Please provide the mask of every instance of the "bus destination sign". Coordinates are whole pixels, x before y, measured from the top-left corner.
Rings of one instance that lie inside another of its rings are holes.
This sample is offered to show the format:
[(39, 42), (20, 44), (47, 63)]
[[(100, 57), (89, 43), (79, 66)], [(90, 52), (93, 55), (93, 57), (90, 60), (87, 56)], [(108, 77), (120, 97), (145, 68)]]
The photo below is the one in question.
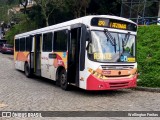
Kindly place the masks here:
[(111, 28), (124, 29), (126, 30), (127, 28), (127, 24), (122, 23), (110, 22), (110, 26)]
[(124, 21), (112, 19), (104, 18), (94, 18), (91, 20), (91, 24), (92, 26), (105, 27), (117, 29), (125, 30), (136, 31), (137, 29), (137, 28), (136, 24), (131, 23)]
[(109, 22), (109, 20), (107, 19), (99, 19), (98, 22), (98, 26), (103, 26), (101, 27), (105, 26), (103, 27), (108, 26)]

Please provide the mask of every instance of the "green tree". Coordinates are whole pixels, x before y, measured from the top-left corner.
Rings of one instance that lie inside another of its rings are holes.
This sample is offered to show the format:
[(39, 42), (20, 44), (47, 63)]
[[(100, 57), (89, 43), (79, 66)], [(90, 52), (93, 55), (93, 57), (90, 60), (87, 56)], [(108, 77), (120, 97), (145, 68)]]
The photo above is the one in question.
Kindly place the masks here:
[(53, 10), (59, 9), (61, 9), (59, 8), (66, 6), (64, 4), (64, 0), (35, 0), (35, 1), (37, 4), (38, 5), (42, 8), (41, 9), (42, 14), (44, 17), (46, 24), (46, 26), (49, 26), (49, 21), (48, 23), (50, 15), (55, 11)]
[(71, 11), (73, 12), (74, 16), (74, 18), (77, 18), (82, 16), (82, 13), (84, 13), (84, 15), (87, 15), (86, 9), (89, 7), (90, 0), (67, 0), (66, 3)]
[(9, 43), (13, 44), (14, 38), (15, 35), (18, 34), (29, 31), (33, 30), (37, 28), (37, 24), (36, 21), (33, 21), (26, 17), (28, 16), (25, 14), (20, 14), (19, 12), (19, 16), (18, 14), (17, 18), (19, 21), (19, 23), (14, 25), (15, 26), (13, 26), (7, 31), (6, 36), (5, 36)]
[(97, 14), (101, 15), (105, 15), (109, 14), (111, 15), (115, 15), (119, 16), (120, 14), (121, 8), (121, 4), (120, 0), (111, 0), (113, 1), (109, 0), (91, 0), (91, 2), (90, 2), (88, 10), (89, 14), (94, 14), (98, 15)]
[(46, 26), (46, 23), (43, 14), (42, 16), (42, 11), (40, 6), (36, 5), (34, 5), (30, 11), (30, 12), (27, 13), (28, 18), (33, 21), (35, 21), (35, 23), (36, 23), (38, 28), (41, 28)]
[(6, 4), (10, 5), (14, 5), (19, 3), (19, 0), (6, 0)]

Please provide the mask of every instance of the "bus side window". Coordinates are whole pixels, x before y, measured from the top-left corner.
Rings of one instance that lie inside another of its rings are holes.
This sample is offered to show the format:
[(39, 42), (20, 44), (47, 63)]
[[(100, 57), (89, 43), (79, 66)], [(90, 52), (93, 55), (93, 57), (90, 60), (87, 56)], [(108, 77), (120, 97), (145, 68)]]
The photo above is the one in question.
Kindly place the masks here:
[(20, 51), (23, 51), (21, 52), (25, 51), (25, 38), (20, 38)]
[(15, 51), (19, 51), (19, 39), (15, 39)]
[(29, 37), (27, 37), (26, 40), (26, 51), (28, 51), (32, 50), (32, 39)]
[(66, 34), (69, 33), (65, 30), (60, 31), (54, 32), (54, 40), (53, 47), (54, 45), (53, 50), (56, 51), (66, 51), (67, 49), (67, 39), (68, 35)]
[(53, 35), (50, 31), (50, 33), (47, 33), (43, 34), (43, 51), (46, 52), (51, 52), (52, 50), (52, 39)]

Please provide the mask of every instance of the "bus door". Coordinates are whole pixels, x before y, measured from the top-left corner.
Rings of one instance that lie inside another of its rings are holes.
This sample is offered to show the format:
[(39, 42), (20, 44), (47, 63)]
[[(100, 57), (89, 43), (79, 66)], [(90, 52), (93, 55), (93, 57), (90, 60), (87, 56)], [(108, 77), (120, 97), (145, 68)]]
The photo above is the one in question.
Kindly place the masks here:
[(68, 46), (69, 44), (68, 55), (68, 63), (67, 78), (70, 83), (75, 83), (77, 87), (78, 85), (79, 87), (79, 81), (78, 83), (79, 77), (79, 57), (80, 41), (81, 31), (81, 27), (75, 27), (77, 28), (72, 27), (70, 34), (70, 40)]
[(72, 26), (70, 32), (70, 37), (68, 45), (68, 58), (67, 75), (67, 80), (71, 83), (73, 83), (77, 85), (75, 86), (79, 86), (80, 71), (83, 69), (84, 71), (84, 67), (85, 51), (85, 47), (84, 34), (83, 30), (85, 29), (83, 25), (82, 27), (82, 24), (76, 24)]
[(46, 32), (48, 33), (43, 33), (43, 39), (41, 58), (41, 76), (49, 79), (53, 79), (53, 77), (54, 77), (52, 73), (54, 73), (53, 60), (52, 56), (53, 54), (52, 50), (53, 48), (52, 49), (53, 43), (53, 39), (52, 41), (53, 37), (53, 33), (51, 32)]
[(33, 61), (34, 65), (34, 73), (39, 76), (41, 75), (41, 47), (42, 35), (38, 34), (40, 35), (36, 35), (34, 38), (34, 56), (32, 57), (34, 57)]

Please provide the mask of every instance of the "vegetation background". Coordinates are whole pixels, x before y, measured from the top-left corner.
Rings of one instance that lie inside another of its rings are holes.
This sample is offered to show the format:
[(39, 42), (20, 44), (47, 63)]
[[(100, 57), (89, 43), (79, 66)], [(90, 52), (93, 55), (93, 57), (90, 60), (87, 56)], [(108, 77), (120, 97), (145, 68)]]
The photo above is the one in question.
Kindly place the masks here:
[(149, 26), (142, 26), (138, 28), (137, 45), (137, 50), (138, 66), (138, 70), (140, 74), (139, 79), (138, 85), (140, 86), (151, 87), (160, 87), (160, 26), (155, 25), (151, 25)]
[[(120, 0), (111, 0), (113, 1), (107, 0), (34, 0), (36, 3), (29, 9), (27, 9), (26, 5), (28, 2), (28, 0), (0, 0), (0, 10), (4, 12), (0, 12), (0, 21), (4, 21), (6, 23), (10, 23), (14, 20), (15, 25), (10, 25), (11, 29), (6, 33), (6, 38), (9, 42), (9, 43), (13, 44), (13, 41), (14, 35), (20, 33), (40, 28), (58, 23), (60, 23), (66, 21), (83, 16), (87, 15), (102, 14), (113, 14), (118, 16), (120, 15), (119, 11), (121, 7)], [(14, 6), (19, 7), (20, 3), (23, 7), (23, 9), (21, 9), (21, 12), (13, 13), (15, 12), (10, 12), (10, 14), (8, 14), (8, 9), (14, 8)]]

